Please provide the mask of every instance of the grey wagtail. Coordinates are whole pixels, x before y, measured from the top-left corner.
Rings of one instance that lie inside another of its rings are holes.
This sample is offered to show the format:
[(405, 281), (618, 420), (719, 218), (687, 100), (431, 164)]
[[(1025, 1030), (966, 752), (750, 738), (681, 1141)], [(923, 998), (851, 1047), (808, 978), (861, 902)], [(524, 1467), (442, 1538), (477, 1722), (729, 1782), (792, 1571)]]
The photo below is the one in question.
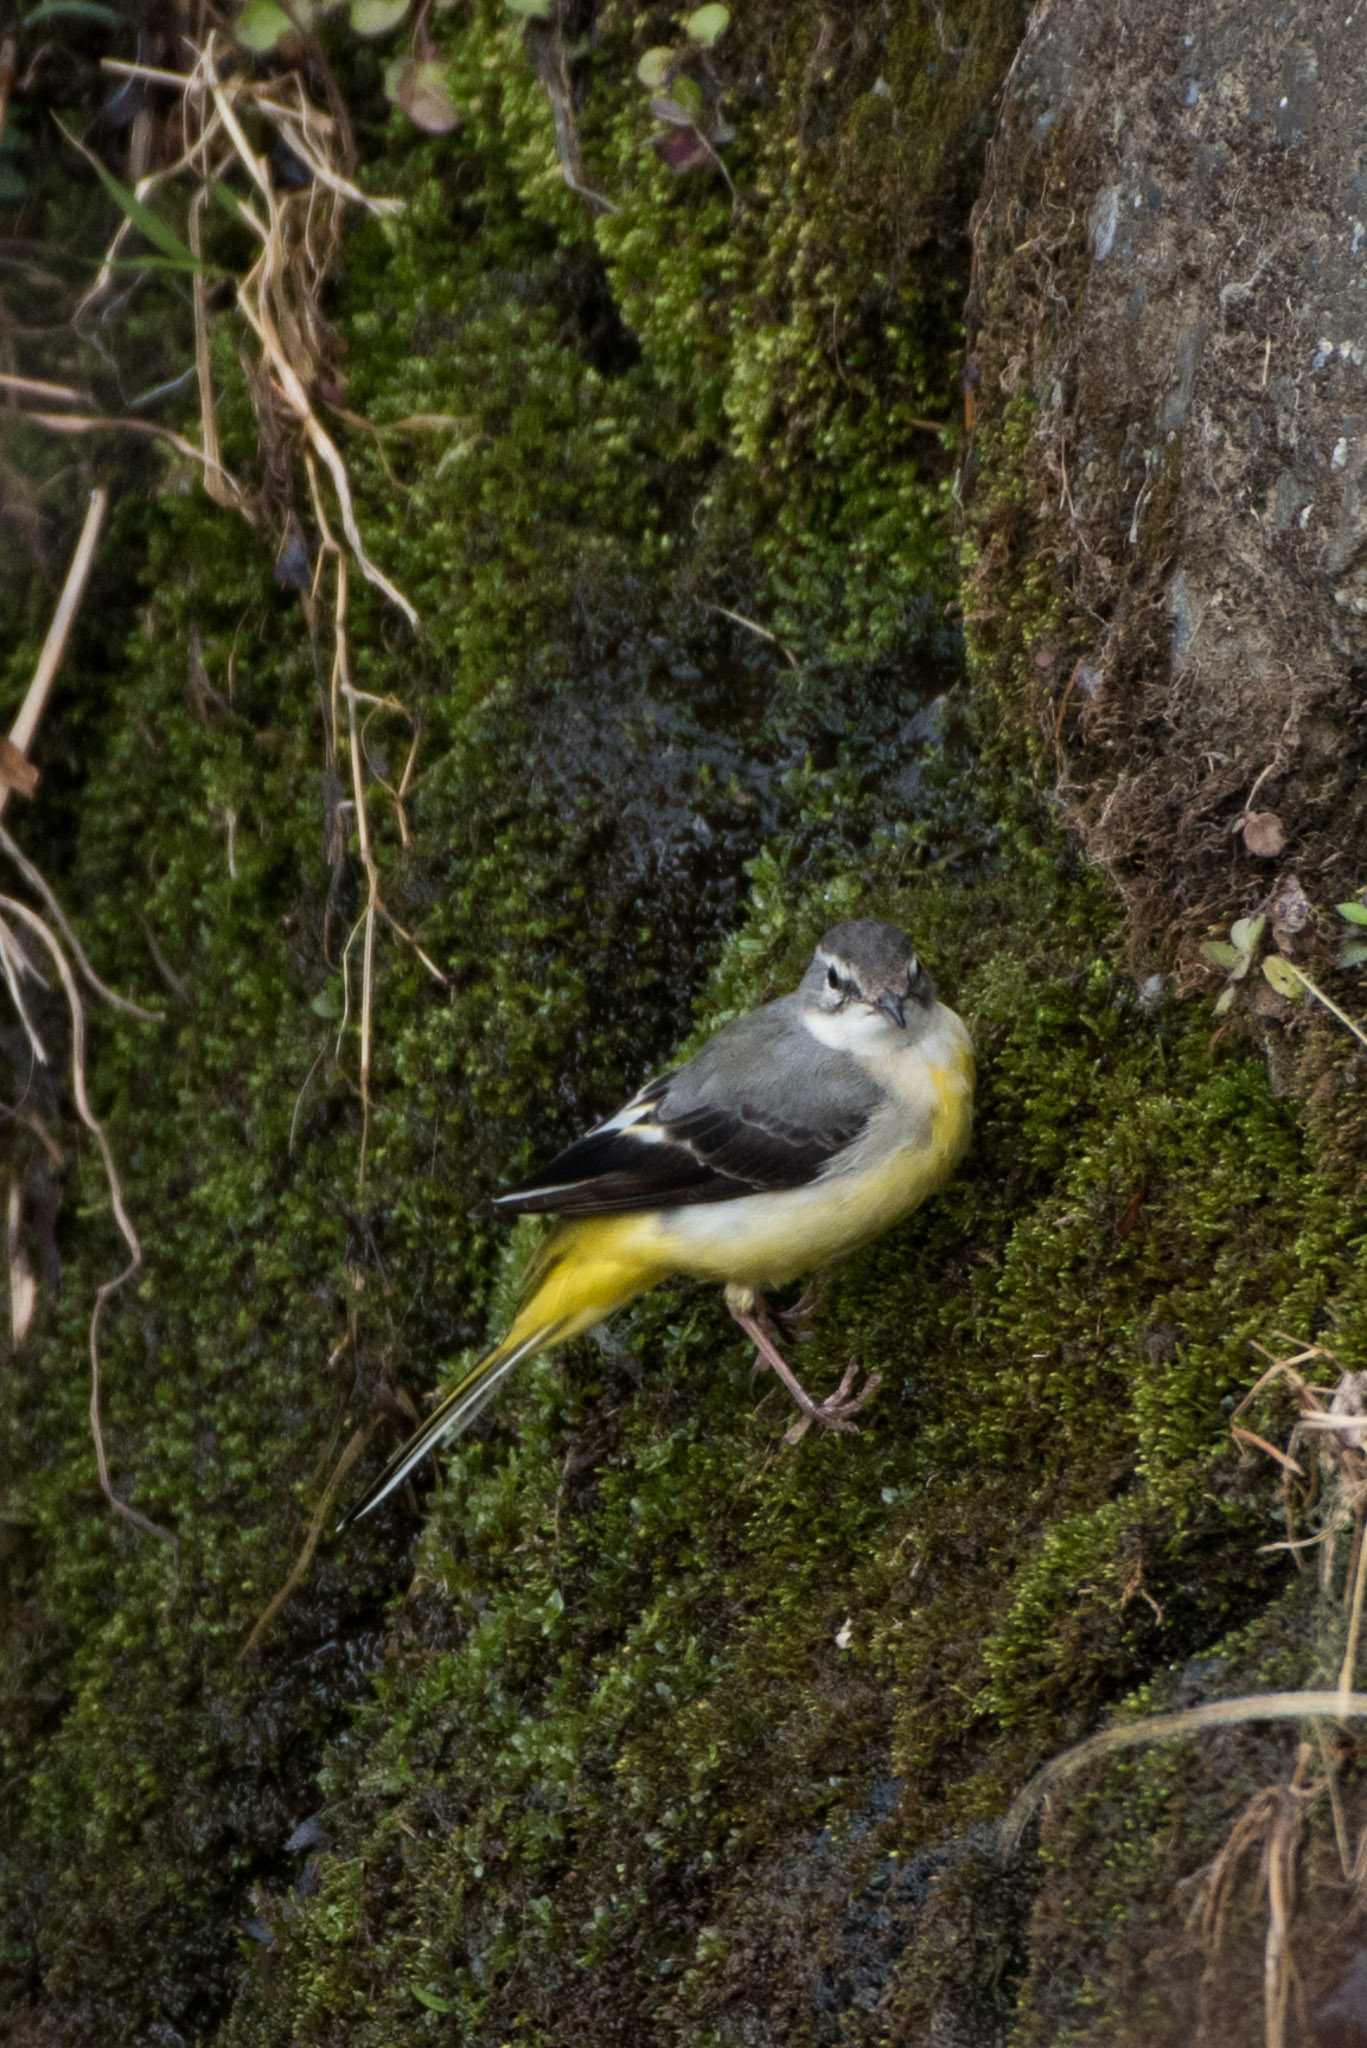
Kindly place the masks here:
[(529, 1272), (522, 1304), (504, 1338), (470, 1370), (391, 1460), (341, 1526), (360, 1519), (385, 1499), (438, 1443), (467, 1429), (506, 1374), (524, 1359), (587, 1331), (634, 1297), (674, 1274), (722, 1283), (728, 1309), (802, 1410), (788, 1437), (794, 1441), (812, 1424), (845, 1431), (880, 1383), (875, 1375), (854, 1392), (855, 1366), (826, 1401), (813, 1400), (782, 1356), (762, 1292), (828, 1266), (905, 1217), (944, 1183), (967, 1148), (975, 1075), (972, 1041), (961, 1019), (941, 1002), (906, 933), (884, 922), (857, 920), (838, 924), (823, 936), (797, 990), (727, 1024), (691, 1061), (650, 1081), (621, 1110), (570, 1145), (541, 1174), (497, 1199), (509, 1213), (550, 1212), (561, 1218)]

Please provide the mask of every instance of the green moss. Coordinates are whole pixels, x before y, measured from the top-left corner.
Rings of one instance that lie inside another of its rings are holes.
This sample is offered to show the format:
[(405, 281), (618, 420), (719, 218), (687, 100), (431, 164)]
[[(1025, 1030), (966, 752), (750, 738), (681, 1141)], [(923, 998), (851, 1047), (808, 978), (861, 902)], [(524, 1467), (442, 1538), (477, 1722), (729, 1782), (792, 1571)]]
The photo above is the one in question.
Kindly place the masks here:
[[(1225, 1439), (1222, 1400), (1248, 1380), (1246, 1332), (1295, 1309), (1298, 1287), (1347, 1303), (1358, 1283), (1343, 1235), (1304, 1256), (1285, 1224), (1309, 1199), (1292, 1122), (1244, 1062), (1210, 1056), (1196, 1018), (1145, 1017), (1097, 955), (1095, 899), (1051, 882), (1045, 865), (965, 886), (886, 882), (886, 907), (907, 917), (962, 989), (986, 1054), (982, 1135), (971, 1172), (920, 1224), (870, 1251), (843, 1279), (809, 1369), (822, 1380), (851, 1352), (888, 1374), (888, 1389), (861, 1437), (775, 1456), (776, 1403), (744, 1398), (742, 1352), (707, 1298), (652, 1297), (605, 1352), (545, 1361), (503, 1400), (491, 1439), (458, 1447), (428, 1515), (417, 1567), (422, 1596), (395, 1638), (392, 1665), (326, 1783), (347, 1858), (364, 1857), (373, 1905), (367, 1941), (346, 1961), (359, 2040), (392, 2038), (420, 1986), (442, 1998), (476, 2038), (588, 2039), (611, 2023), (609, 2038), (691, 2039), (751, 1994), (802, 2035), (818, 1963), (838, 1973), (850, 1941), (830, 1896), (889, 1853), (997, 1810), (1024, 1769), (1148, 1666), (1198, 1647), (1267, 1594), (1247, 1565), (1268, 1496), (1239, 1472)], [(786, 974), (833, 900), (810, 899), (790, 871), (785, 911), (770, 893), (721, 966), (711, 1016)], [(232, 2039), (314, 2038), (269, 1970)], [(289, 1982), (334, 1981), (339, 1963), (304, 1911), (286, 1945)], [(875, 1841), (850, 1826), (880, 1754), (901, 1786)], [(837, 1848), (794, 1864), (777, 1924), (773, 1864), (828, 1827)], [(974, 958), (982, 920), (1016, 934), (1014, 960)], [(1190, 1231), (1193, 1268), (1155, 1299), (1152, 1278)], [(1142, 1167), (1153, 1214), (1117, 1232)], [(910, 1996), (915, 1974), (885, 1964), (893, 1996)], [(1327, 1195), (1308, 1203), (1327, 1231), (1337, 1212)], [(1171, 1316), (1181, 1340), (1140, 1342)]]

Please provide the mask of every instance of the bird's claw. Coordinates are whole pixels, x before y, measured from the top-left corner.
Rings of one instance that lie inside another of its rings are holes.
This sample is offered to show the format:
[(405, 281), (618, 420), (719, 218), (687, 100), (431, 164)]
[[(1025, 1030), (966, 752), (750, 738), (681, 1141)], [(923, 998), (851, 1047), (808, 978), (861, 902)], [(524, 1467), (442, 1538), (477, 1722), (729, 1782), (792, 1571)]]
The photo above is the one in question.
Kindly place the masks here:
[(799, 1443), (814, 1423), (820, 1428), (846, 1432), (854, 1432), (858, 1425), (851, 1419), (871, 1400), (881, 1387), (882, 1375), (875, 1372), (869, 1375), (856, 1393), (855, 1384), (861, 1369), (856, 1363), (851, 1363), (847, 1368), (835, 1392), (820, 1403), (814, 1403), (800, 1415), (785, 1433), (785, 1442), (791, 1445)]
[(829, 1294), (829, 1281), (825, 1276), (807, 1283), (791, 1306), (778, 1312), (778, 1318), (791, 1341), (801, 1343), (809, 1342), (815, 1333), (813, 1326), (822, 1311)]

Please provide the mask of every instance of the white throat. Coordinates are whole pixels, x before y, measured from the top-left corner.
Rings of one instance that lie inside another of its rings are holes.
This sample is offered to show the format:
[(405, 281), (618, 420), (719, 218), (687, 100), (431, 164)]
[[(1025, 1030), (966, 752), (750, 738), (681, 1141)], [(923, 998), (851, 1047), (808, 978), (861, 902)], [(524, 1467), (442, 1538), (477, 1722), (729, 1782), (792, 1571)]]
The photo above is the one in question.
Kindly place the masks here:
[(906, 1033), (882, 1013), (859, 1003), (828, 1012), (808, 1007), (802, 1008), (801, 1017), (805, 1028), (825, 1047), (864, 1059), (887, 1054), (909, 1042)]

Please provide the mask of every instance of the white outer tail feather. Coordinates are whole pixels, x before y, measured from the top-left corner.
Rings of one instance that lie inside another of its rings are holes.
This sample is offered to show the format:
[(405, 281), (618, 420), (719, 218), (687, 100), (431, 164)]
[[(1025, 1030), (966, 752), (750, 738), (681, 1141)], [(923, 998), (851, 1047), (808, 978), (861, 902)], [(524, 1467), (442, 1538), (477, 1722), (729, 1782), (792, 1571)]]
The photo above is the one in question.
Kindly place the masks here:
[(549, 1329), (535, 1331), (474, 1381), (462, 1398), (457, 1390), (442, 1403), (404, 1446), (357, 1508), (350, 1511), (338, 1526), (338, 1533), (366, 1518), (380, 1506), (437, 1444), (464, 1433), (476, 1420), (508, 1372), (545, 1342), (551, 1333)]

